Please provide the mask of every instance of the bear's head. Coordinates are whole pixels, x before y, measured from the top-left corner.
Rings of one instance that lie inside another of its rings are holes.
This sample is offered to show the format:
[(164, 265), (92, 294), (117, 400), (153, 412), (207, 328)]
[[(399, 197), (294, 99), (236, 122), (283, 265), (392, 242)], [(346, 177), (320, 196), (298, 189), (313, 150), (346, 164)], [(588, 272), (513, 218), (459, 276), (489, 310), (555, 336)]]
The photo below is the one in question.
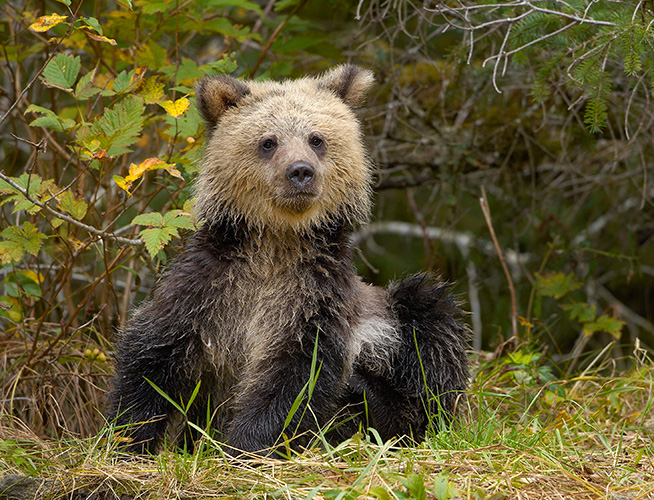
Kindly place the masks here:
[(341, 65), (320, 76), (280, 82), (241, 81), (227, 76), (214, 76), (202, 79), (196, 86), (197, 105), (209, 129), (205, 156), (196, 185), (196, 210), (199, 216), (209, 222), (228, 216), (259, 230), (304, 232), (332, 221), (361, 222), (367, 219), (370, 207), (371, 165), (364, 150), (360, 128), (354, 109), (362, 104), (374, 80), (372, 72), (353, 65)]

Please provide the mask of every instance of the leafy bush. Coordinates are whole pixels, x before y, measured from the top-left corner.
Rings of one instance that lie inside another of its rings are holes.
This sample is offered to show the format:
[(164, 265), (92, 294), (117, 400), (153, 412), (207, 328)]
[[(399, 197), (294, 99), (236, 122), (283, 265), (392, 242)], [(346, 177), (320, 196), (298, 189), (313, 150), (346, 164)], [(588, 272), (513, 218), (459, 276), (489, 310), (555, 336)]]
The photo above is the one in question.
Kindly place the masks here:
[[(379, 166), (375, 222), (355, 234), (362, 274), (376, 285), (418, 269), (433, 269), (456, 282), (456, 291), (468, 300), (477, 348), (494, 348), (519, 328), (520, 337), (548, 344), (556, 358), (574, 370), (582, 353), (624, 343), (654, 344), (652, 190), (654, 143), (649, 131), (651, 118), (652, 13), (649, 2), (433, 2), (427, 10), (407, 2), (287, 0), (256, 2), (245, 0), (34, 1), (20, 0), (0, 5), (0, 63), (2, 68), (0, 140), (0, 371), (1, 413), (43, 434), (92, 433), (102, 421), (99, 411), (109, 375), (114, 333), (126, 320), (132, 303), (140, 301), (196, 223), (192, 216), (192, 181), (202, 154), (203, 128), (193, 97), (194, 81), (206, 75), (225, 73), (254, 78), (282, 78), (317, 72), (347, 59), (373, 68), (380, 84), (363, 119), (372, 157)], [(485, 219), (478, 200), (482, 191), (492, 217)], [(498, 252), (505, 256), (506, 271), (499, 265)], [(494, 226), (497, 242), (493, 242), (488, 228)]]
[[(131, 303), (149, 290), (159, 268), (176, 252), (181, 233), (194, 229), (190, 184), (200, 159), (204, 128), (194, 101), (194, 81), (208, 75), (243, 72), (255, 57), (250, 74), (284, 76), (290, 71), (288, 50), (309, 49), (321, 36), (310, 39), (298, 33), (304, 22), (293, 15), (307, 2), (288, 1), (276, 3), (274, 12), (248, 0), (152, 0), (108, 2), (11, 2), (2, 5), (3, 114), (0, 123), (3, 139), (0, 148), (1, 261), (0, 320), (3, 325), (2, 387), (8, 414), (19, 415), (36, 427), (58, 434), (62, 429), (87, 433), (99, 420), (94, 408), (102, 408), (102, 389), (107, 385), (107, 361), (115, 329), (126, 320)], [(273, 50), (282, 55), (264, 60)], [(61, 408), (49, 403), (49, 399), (60, 402)]]

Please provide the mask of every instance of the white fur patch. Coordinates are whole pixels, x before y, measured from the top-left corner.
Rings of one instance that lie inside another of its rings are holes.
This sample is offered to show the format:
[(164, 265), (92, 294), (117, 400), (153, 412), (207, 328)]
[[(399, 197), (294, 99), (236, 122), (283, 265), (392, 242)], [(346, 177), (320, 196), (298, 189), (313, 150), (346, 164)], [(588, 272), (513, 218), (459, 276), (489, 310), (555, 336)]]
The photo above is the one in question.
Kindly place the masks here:
[(392, 353), (397, 349), (400, 341), (394, 322), (383, 314), (370, 313), (361, 317), (360, 323), (355, 327), (354, 332), (351, 353), (352, 359), (349, 364), (357, 363), (361, 364), (374, 373), (379, 373), (390, 369), (390, 361)]

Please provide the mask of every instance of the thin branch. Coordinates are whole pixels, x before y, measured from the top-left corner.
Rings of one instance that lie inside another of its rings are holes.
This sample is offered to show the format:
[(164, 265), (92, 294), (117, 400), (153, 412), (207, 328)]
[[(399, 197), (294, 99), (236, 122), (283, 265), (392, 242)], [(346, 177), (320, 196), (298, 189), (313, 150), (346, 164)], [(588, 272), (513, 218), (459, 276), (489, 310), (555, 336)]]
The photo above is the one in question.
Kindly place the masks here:
[(510, 294), (511, 298), (512, 312), (511, 318), (513, 335), (512, 338), (517, 343), (519, 340), (517, 314), (517, 304), (515, 291), (510, 272), (507, 266), (506, 261), (502, 252), (493, 227), (491, 216), (486, 194), (485, 188), (482, 184), (481, 189), (482, 195), (480, 199), (480, 203), (482, 211), (490, 232), (492, 240), (496, 250), (509, 285)]
[(277, 27), (272, 34), (264, 47), (261, 52), (258, 59), (250, 73), (250, 78), (253, 78), (259, 68), (270, 48), (281, 31), (290, 18), (291, 18), (306, 4), (308, 0), (302, 0), (286, 17)]
[(140, 238), (126, 238), (118, 236), (112, 233), (100, 230), (94, 227), (81, 222), (53, 208), (46, 204), (35, 199), (24, 189), (12, 180), (0, 170), (0, 178), (25, 197), (29, 201), (35, 205), (46, 210), (56, 217), (83, 229), (92, 234), (101, 238), (108, 238), (113, 239), (119, 243), (135, 246), (141, 246), (145, 242)]
[(68, 36), (73, 28), (78, 14), (83, 2), (79, 2), (76, 11), (72, 14), (72, 18), (69, 26), (65, 34), (59, 39), (48, 57), (42, 66), (34, 75), (23, 89), (19, 95), (0, 120), (0, 125), (5, 121), (37, 79), (43, 72), (52, 59), (58, 54), (58, 50), (57, 50), (62, 43)]

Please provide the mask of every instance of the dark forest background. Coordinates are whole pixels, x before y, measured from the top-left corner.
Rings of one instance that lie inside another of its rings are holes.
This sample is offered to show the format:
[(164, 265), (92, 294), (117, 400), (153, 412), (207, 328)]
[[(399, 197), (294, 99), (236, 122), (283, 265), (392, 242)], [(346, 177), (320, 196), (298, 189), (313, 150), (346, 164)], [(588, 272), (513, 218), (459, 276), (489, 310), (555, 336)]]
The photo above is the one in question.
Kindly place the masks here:
[(179, 251), (195, 223), (192, 217), (192, 183), (200, 162), (204, 129), (194, 104), (193, 82), (206, 75), (225, 73), (244, 78), (283, 79), (318, 73), (337, 63), (350, 62), (374, 69), (378, 84), (361, 116), (370, 154), (378, 167), (374, 219), (355, 233), (359, 271), (369, 281), (379, 285), (417, 270), (433, 270), (450, 280), (468, 312), (476, 350), (492, 351), (510, 338), (512, 349), (531, 346), (562, 372), (572, 373), (603, 349), (622, 364), (633, 347), (654, 348), (654, 136), (652, 132), (654, 75), (653, 2), (574, 1), (456, 2), (271, 0), (258, 2), (242, 0), (17, 0), (0, 2), (0, 406), (5, 414), (17, 415), (38, 434), (91, 433), (96, 428), (110, 374), (114, 335), (129, 315), (130, 307), (144, 298), (159, 272)]

